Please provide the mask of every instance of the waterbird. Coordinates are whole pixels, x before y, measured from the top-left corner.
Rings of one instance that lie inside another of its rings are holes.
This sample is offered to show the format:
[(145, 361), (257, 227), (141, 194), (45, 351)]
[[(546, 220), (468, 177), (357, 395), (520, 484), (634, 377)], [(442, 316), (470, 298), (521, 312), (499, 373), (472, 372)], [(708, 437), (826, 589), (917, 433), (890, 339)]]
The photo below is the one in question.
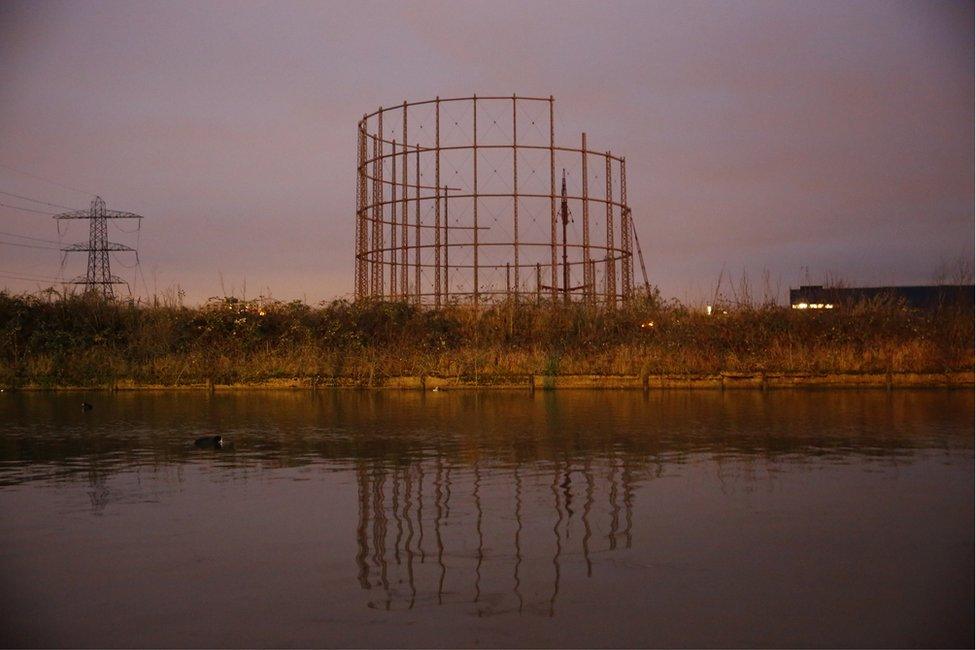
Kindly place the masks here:
[(212, 436), (205, 436), (196, 439), (194, 443), (195, 447), (200, 448), (210, 448), (217, 449), (222, 448), (223, 444), (221, 435), (214, 435)]
[(87, 402), (82, 402), (81, 406), (83, 411), (90, 411), (93, 409), (93, 405)]

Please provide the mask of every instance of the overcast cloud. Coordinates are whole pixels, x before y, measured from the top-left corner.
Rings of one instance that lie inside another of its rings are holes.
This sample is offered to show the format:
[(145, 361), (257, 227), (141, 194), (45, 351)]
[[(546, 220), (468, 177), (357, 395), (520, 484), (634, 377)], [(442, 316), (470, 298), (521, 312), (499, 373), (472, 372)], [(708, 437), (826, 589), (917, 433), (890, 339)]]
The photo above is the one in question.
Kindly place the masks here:
[[(592, 145), (627, 156), (629, 195), (652, 279), (666, 295), (694, 301), (711, 294), (721, 269), (750, 273), (757, 283), (764, 268), (781, 289), (830, 274), (852, 284), (929, 283), (943, 261), (974, 258), (973, 6), (968, 2), (493, 2), (480, 3), (112, 2), (6, 2), (0, 5), (0, 166), (0, 190), (83, 208), (89, 197), (12, 171), (21, 170), (104, 196), (110, 207), (146, 215), (138, 241), (148, 289), (181, 285), (194, 302), (230, 290), (286, 298), (329, 299), (352, 291), (357, 120), (364, 112), (410, 99), (485, 94), (556, 95), (561, 128), (573, 144), (585, 128)], [(0, 245), (0, 273), (57, 276), (61, 255), (53, 250)], [(0, 207), (0, 231), (57, 240), (56, 224), (47, 216)], [(0, 286), (29, 291), (39, 284), (0, 276)], [(79, 222), (69, 227), (65, 242), (87, 237)], [(82, 273), (85, 260), (69, 258), (66, 275)], [(0, 195), (0, 202), (47, 210), (44, 206)], [(135, 235), (114, 231), (111, 238), (135, 245)], [(31, 243), (2, 234), (0, 241)]]

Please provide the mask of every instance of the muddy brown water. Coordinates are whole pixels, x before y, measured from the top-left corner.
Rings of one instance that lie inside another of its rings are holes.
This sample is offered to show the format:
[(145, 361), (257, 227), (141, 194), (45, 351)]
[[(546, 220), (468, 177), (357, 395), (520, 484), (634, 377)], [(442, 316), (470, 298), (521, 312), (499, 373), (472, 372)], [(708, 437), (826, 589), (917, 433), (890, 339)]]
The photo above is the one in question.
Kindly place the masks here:
[[(974, 640), (974, 401), (972, 391), (845, 391), (709, 392), (327, 392), (0, 394), (0, 642), (7, 646), (680, 647), (778, 646), (971, 646)], [(194, 438), (222, 434), (224, 449), (196, 449)]]

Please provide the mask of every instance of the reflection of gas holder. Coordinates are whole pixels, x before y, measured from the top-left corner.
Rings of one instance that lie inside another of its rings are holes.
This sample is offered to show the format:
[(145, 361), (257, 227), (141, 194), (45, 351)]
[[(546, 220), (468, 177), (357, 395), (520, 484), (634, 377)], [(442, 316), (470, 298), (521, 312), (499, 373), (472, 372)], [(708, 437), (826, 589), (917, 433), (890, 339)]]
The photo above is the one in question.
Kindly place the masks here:
[(440, 456), (394, 466), (381, 460), (361, 461), (356, 468), (359, 504), (356, 560), (360, 587), (373, 593), (367, 606), (386, 610), (468, 602), (475, 605), (479, 616), (511, 611), (554, 615), (565, 572), (576, 566), (588, 578), (599, 571), (599, 555), (632, 546), (634, 483), (629, 463), (614, 457), (580, 464), (561, 462), (482, 468), (478, 462), (459, 464)]

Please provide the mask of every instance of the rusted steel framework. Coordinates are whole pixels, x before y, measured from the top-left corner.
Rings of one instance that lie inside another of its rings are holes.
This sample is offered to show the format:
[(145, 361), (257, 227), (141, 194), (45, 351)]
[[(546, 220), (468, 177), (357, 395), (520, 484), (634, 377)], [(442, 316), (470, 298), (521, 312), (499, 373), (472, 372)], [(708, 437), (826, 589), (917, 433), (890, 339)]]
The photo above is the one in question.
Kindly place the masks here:
[[(511, 96), (462, 97), (402, 103), (364, 115), (358, 125), (355, 293), (357, 300), (404, 300), (426, 305), (466, 304), (478, 306), (502, 300), (538, 301), (583, 301), (612, 307), (631, 299), (634, 293), (632, 235), (634, 226), (627, 198), (625, 160), (609, 152), (589, 150), (585, 132), (578, 147), (557, 145), (554, 98)], [(557, 170), (565, 180), (557, 193)], [(605, 186), (602, 197), (591, 188)]]

